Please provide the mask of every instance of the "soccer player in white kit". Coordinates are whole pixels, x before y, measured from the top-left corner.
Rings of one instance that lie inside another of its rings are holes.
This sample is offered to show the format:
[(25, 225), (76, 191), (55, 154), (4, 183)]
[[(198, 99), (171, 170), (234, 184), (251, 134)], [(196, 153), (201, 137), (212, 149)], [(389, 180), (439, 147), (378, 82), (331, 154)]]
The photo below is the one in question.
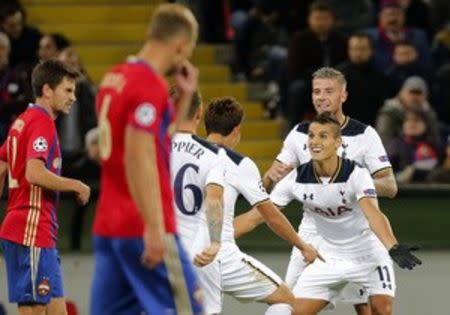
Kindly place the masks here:
[(271, 200), (277, 205), (284, 207), (295, 199), (302, 203), (305, 211), (313, 218), (318, 233), (322, 238), (319, 249), (326, 262), (317, 260), (304, 270), (294, 288), (294, 294), (297, 298), (294, 315), (316, 315), (337, 297), (346, 283), (357, 283), (367, 291), (373, 315), (391, 315), (396, 285), (392, 261), (389, 255), (403, 268), (411, 269), (422, 262), (410, 253), (417, 248), (404, 245), (399, 245), (391, 229), (389, 222), (379, 209), (374, 185), (369, 171), (354, 161), (340, 157), (337, 152), (342, 143), (340, 126), (331, 113), (324, 113), (318, 115), (310, 124), (308, 130), (308, 148), (311, 154), (312, 160), (300, 166), (292, 171), (276, 185), (270, 196)]
[[(224, 207), (224, 219), (221, 245), (218, 255), (213, 262), (198, 270), (200, 279), (203, 279), (204, 290), (210, 292), (204, 302), (207, 314), (219, 314), (222, 310), (222, 292), (230, 295), (244, 302), (253, 301), (264, 302), (268, 304), (282, 303), (294, 305), (294, 297), (291, 292), (278, 276), (263, 264), (252, 257), (241, 252), (235, 243), (233, 224), (235, 203), (240, 193), (259, 210), (269, 226), (281, 237), (300, 249), (308, 262), (314, 261), (318, 254), (313, 248), (303, 242), (283, 214), (271, 203), (262, 183), (261, 177), (255, 163), (249, 158), (241, 155), (231, 149), (237, 145), (240, 139), (240, 127), (243, 116), (243, 111), (239, 104), (232, 98), (213, 99), (209, 104), (205, 114), (205, 125), (208, 136), (207, 140), (225, 148), (227, 157), (225, 166)], [(197, 232), (197, 238), (192, 247), (197, 248), (205, 248), (204, 241), (208, 242), (207, 230), (205, 226), (202, 231)]]
[[(342, 157), (355, 160), (368, 169), (374, 181), (377, 195), (393, 198), (397, 192), (397, 187), (392, 168), (379, 136), (373, 128), (349, 117), (344, 115), (342, 107), (347, 97), (345, 76), (340, 72), (332, 68), (325, 67), (317, 70), (313, 75), (312, 83), (313, 87), (312, 100), (317, 113), (330, 112), (334, 114), (341, 126), (342, 143), (338, 150), (338, 154)], [(307, 146), (307, 132), (310, 122), (302, 122), (295, 126), (290, 132), (284, 141), (282, 150), (278, 155), (272, 166), (264, 176), (263, 180), (266, 188), (270, 189), (293, 168), (309, 161), (311, 156)], [(354, 304), (358, 315), (370, 315), (370, 309), (367, 304), (367, 295), (363, 294), (359, 286), (349, 285), (343, 292), (342, 300)], [(286, 274), (286, 282), (292, 290), (306, 266), (300, 252), (293, 248)], [(314, 220), (308, 212), (304, 212), (302, 221), (299, 227), (299, 233), (304, 240), (315, 246), (320, 240), (317, 234)], [(262, 219), (257, 211), (253, 210), (235, 219), (237, 236), (247, 232), (254, 226), (260, 223)]]

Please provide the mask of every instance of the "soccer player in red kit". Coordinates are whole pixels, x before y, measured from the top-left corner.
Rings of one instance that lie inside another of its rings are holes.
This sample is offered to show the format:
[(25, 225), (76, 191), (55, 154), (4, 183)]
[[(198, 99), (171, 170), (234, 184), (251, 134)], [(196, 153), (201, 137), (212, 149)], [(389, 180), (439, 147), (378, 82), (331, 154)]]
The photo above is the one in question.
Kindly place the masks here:
[(90, 188), (78, 180), (61, 177), (61, 156), (58, 138), (54, 121), (59, 114), (67, 114), (75, 100), (75, 83), (78, 73), (70, 69), (59, 61), (50, 60), (36, 66), (32, 74), (32, 85), (36, 98), (35, 103), (29, 105), (28, 109), (17, 118), (9, 130), (7, 139), (0, 149), (0, 195), (3, 189), (7, 172), (9, 176), (9, 194), (6, 215), (0, 228), (0, 238), (6, 264), (10, 302), (18, 304), (19, 315), (41, 314), (45, 312), (49, 315), (66, 314), (62, 279), (58, 254), (56, 249), (57, 229), (56, 205), (60, 191), (74, 192), (80, 204), (86, 204), (90, 194)]
[[(191, 55), (197, 39), (198, 25), (191, 11), (179, 4), (162, 4), (155, 9), (150, 24), (146, 42), (136, 57), (129, 58), (125, 63), (115, 66), (102, 80), (97, 97), (97, 109), (99, 120), (99, 144), (102, 170), (100, 192), (94, 225), (95, 270), (91, 298), (91, 315), (144, 314), (202, 314), (202, 307), (199, 301), (196, 276), (176, 234), (169, 161), (170, 153), (170, 132), (174, 130), (174, 119), (182, 119), (197, 87), (198, 72), (187, 60)], [(175, 83), (180, 93), (173, 106), (169, 100), (168, 88), (164, 75), (175, 74)]]

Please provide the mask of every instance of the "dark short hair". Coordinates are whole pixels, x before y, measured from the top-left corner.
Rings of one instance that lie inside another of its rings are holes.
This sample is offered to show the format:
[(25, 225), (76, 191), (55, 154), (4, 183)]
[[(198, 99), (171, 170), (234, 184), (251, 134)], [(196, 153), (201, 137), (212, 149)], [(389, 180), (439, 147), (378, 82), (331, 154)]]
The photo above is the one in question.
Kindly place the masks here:
[(208, 103), (204, 118), (205, 128), (207, 135), (214, 133), (218, 133), (223, 136), (227, 136), (232, 132), (234, 128), (240, 125), (243, 119), (244, 113), (242, 108), (240, 104), (234, 98), (230, 97), (225, 97), (221, 98), (217, 98), (213, 99)]
[(52, 59), (38, 64), (33, 70), (31, 79), (32, 83), (33, 92), (36, 97), (42, 97), (42, 89), (45, 84), (48, 84), (51, 89), (54, 89), (62, 82), (64, 78), (75, 80), (79, 77), (79, 73), (60, 61)]
[(333, 10), (329, 4), (325, 1), (321, 0), (317, 0), (313, 2), (312, 2), (309, 7), (309, 14), (310, 14), (315, 11), (327, 12), (333, 16), (335, 15), (334, 11)]
[(45, 35), (50, 37), (54, 43), (56, 47), (59, 51), (61, 51), (66, 48), (72, 45), (69, 39), (63, 35), (59, 33), (50, 33), (50, 34)]
[[(186, 118), (190, 120), (194, 118), (195, 114), (201, 105), (202, 103), (202, 98), (200, 93), (197, 89), (193, 94), (192, 96), (191, 103), (190, 103)], [(177, 99), (179, 95), (176, 86), (171, 86), (169, 92), (170, 96), (172, 100), (176, 100)]]
[(11, 16), (17, 13), (17, 12), (21, 12), (23, 16), (24, 20), (26, 16), (26, 12), (20, 1), (16, 0), (3, 0), (1, 1), (0, 2), (0, 23), (3, 24), (6, 19)]
[(316, 124), (324, 125), (328, 124), (332, 125), (333, 129), (334, 132), (336, 137), (340, 137), (341, 135), (341, 127), (334, 114), (330, 112), (324, 112), (315, 116), (311, 121), (310, 125), (313, 123), (318, 123)]

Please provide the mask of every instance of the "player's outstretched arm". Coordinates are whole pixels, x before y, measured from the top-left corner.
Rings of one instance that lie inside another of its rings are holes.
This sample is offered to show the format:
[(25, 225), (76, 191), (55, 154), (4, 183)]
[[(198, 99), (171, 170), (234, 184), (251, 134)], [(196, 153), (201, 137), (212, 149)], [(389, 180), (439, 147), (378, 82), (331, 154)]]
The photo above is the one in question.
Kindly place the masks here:
[(394, 235), (389, 221), (385, 215), (380, 210), (378, 206), (378, 202), (376, 198), (363, 198), (359, 200), (359, 204), (363, 211), (369, 223), (371, 229), (380, 240), (389, 252), (392, 259), (402, 268), (412, 269), (417, 265), (421, 265), (421, 261), (410, 252), (419, 249), (415, 246), (411, 246), (398, 244), (398, 242)]
[(163, 261), (165, 250), (164, 237), (165, 233), (162, 209), (163, 209), (159, 175), (157, 167), (157, 163), (155, 138), (152, 134), (127, 126), (125, 134), (125, 160), (124, 160), (127, 182), (130, 193), (135, 203), (143, 218), (145, 225), (143, 263), (152, 268)]
[(316, 258), (323, 259), (316, 250), (309, 245), (304, 242), (298, 235), (288, 220), (280, 210), (269, 200), (266, 201), (256, 205), (256, 207), (264, 219), (266, 223), (277, 235), (290, 243), (301, 251), (307, 263), (312, 263)]
[(76, 194), (78, 202), (83, 205), (89, 201), (90, 193), (90, 188), (81, 181), (65, 177), (59, 176), (49, 171), (46, 167), (44, 161), (37, 159), (31, 159), (27, 161), (26, 168), (25, 176), (27, 181), (31, 184), (39, 186), (44, 188), (50, 190), (65, 192), (73, 192)]
[(248, 211), (236, 217), (235, 218), (233, 223), (234, 227), (234, 235), (235, 239), (236, 239), (254, 230), (256, 227), (265, 222), (263, 217), (257, 208), (253, 208)]
[(397, 183), (393, 172), (392, 168), (389, 167), (376, 172), (372, 175), (375, 186), (376, 191), (378, 196), (393, 198), (395, 197), (398, 191)]
[(5, 184), (8, 171), (8, 165), (6, 161), (0, 160), (0, 197), (2, 196), (4, 187)]
[(209, 233), (211, 245), (194, 258), (194, 263), (198, 266), (202, 267), (212, 262), (218, 253), (220, 248), (224, 214), (223, 187), (215, 184), (210, 184), (206, 186), (205, 211)]

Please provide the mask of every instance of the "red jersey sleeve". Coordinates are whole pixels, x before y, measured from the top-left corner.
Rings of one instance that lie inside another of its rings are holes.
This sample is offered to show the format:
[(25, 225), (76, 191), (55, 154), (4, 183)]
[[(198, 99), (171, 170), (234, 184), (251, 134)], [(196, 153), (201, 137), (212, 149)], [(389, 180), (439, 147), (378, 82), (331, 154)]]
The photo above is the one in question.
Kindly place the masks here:
[(168, 100), (166, 91), (164, 91), (163, 87), (156, 87), (152, 89), (145, 89), (141, 88), (136, 91), (137, 93), (133, 99), (133, 104), (131, 104), (129, 114), (128, 112), (127, 124), (135, 128), (154, 134), (158, 134), (165, 109)]
[(7, 161), (7, 157), (6, 146), (7, 141), (6, 140), (0, 148), (0, 160), (7, 162), (5, 161)]
[(26, 159), (40, 159), (47, 163), (52, 145), (55, 140), (55, 131), (53, 126), (50, 121), (43, 120), (39, 120), (30, 125), (29, 135), (28, 139), (27, 148)]

